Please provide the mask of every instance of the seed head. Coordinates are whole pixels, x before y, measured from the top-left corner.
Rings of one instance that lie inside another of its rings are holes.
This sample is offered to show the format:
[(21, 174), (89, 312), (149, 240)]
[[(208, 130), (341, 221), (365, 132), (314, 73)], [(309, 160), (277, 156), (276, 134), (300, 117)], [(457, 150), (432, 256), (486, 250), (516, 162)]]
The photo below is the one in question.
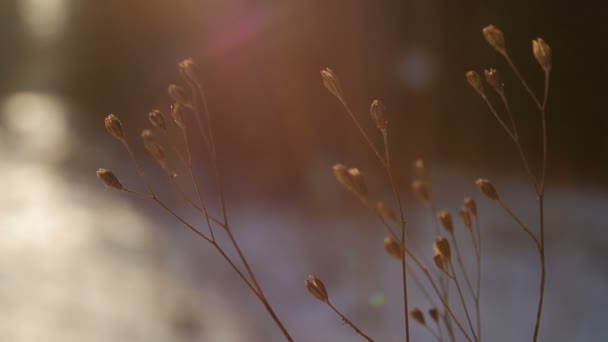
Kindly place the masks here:
[(489, 69), (485, 69), (484, 72), (486, 81), (493, 89), (499, 93), (502, 93), (504, 90), (504, 85), (501, 80), (498, 71), (495, 69), (491, 68)]
[(310, 294), (319, 300), (327, 304), (329, 301), (328, 295), (325, 287), (322, 281), (313, 275), (310, 275), (305, 281), (305, 285)]
[(499, 200), (499, 196), (493, 184), (487, 179), (483, 178), (480, 178), (476, 180), (476, 184), (480, 191), (487, 197), (492, 200), (498, 201)]
[(425, 318), (423, 313), (419, 308), (415, 307), (412, 309), (411, 309), (409, 313), (411, 318), (423, 326), (426, 325)]
[(158, 110), (151, 110), (148, 115), (150, 123), (155, 127), (164, 131), (166, 130), (166, 123), (163, 113)]
[(532, 41), (532, 47), (533, 53), (536, 59), (545, 72), (549, 72), (552, 66), (552, 56), (551, 49), (547, 43), (541, 38), (538, 38)]
[(429, 182), (431, 177), (430, 171), (428, 167), (426, 165), (423, 159), (418, 159), (414, 161), (414, 167), (417, 177), (427, 182)]
[(374, 100), (371, 105), (370, 110), (370, 114), (374, 122), (383, 135), (387, 136), (387, 131), (388, 123), (385, 112), (386, 112), (385, 106), (382, 102), (378, 100)]
[(110, 134), (114, 136), (114, 137), (122, 142), (125, 138), (124, 130), (120, 121), (114, 114), (110, 114), (104, 119), (104, 123), (106, 128)]
[(453, 233), (454, 229), (453, 221), (450, 213), (446, 210), (441, 210), (437, 215), (442, 225), (448, 232)]
[(335, 96), (342, 101), (342, 90), (341, 85), (335, 73), (329, 67), (321, 71), (322, 79), (325, 87)]
[(146, 129), (142, 131), (141, 136), (145, 147), (148, 152), (154, 159), (163, 164), (166, 158), (165, 152), (163, 147), (157, 142), (153, 135), (152, 130)]
[(183, 130), (186, 129), (183, 111), (184, 113), (183, 106), (179, 103), (174, 103), (171, 107), (171, 114), (175, 123), (179, 128)]
[(391, 236), (388, 236), (384, 238), (384, 247), (386, 252), (391, 256), (399, 260), (403, 259), (402, 258), (402, 252), (401, 243)]
[(359, 196), (366, 201), (367, 201), (368, 197), (368, 192), (367, 188), (366, 183), (359, 169), (355, 168), (349, 168), (348, 172), (350, 176), (353, 181), (353, 191)]
[(466, 206), (462, 208), (459, 213), (459, 216), (461, 220), (467, 229), (472, 229), (472, 222), (471, 215), (469, 211), (466, 207)]
[(101, 168), (96, 171), (96, 174), (99, 180), (107, 187), (116, 190), (120, 191), (124, 189), (122, 185), (118, 179), (111, 171), (106, 169)]
[(489, 25), (482, 29), (482, 33), (489, 44), (500, 53), (505, 56), (507, 55), (505, 40), (502, 31), (493, 25)]
[(477, 206), (475, 201), (470, 197), (466, 197), (464, 201), (465, 206), (468, 212), (475, 217), (477, 217)]
[(386, 206), (383, 202), (379, 201), (376, 205), (376, 210), (379, 215), (385, 220), (388, 221), (397, 221), (396, 215), (390, 207)]
[(192, 84), (200, 85), (199, 80), (197, 76), (199, 70), (197, 65), (193, 62), (192, 58), (188, 58), (178, 63), (178, 69), (183, 79)]
[(468, 82), (473, 89), (481, 96), (485, 96), (485, 93), (483, 85), (481, 79), (480, 75), (475, 71), (473, 70), (468, 70), (465, 75)]
[(436, 250), (434, 253), (433, 260), (435, 264), (439, 269), (444, 270), (445, 262), (444, 263), (444, 259)]
[(414, 192), (422, 203), (428, 204), (430, 201), (430, 192), (426, 184), (422, 181), (417, 179), (412, 182), (412, 188)]
[(435, 256), (436, 254), (440, 255), (444, 264), (446, 264), (450, 261), (451, 257), (451, 251), (449, 243), (447, 239), (443, 237), (440, 236), (435, 239), (433, 246)]
[(353, 168), (347, 169), (343, 164), (337, 164), (332, 167), (335, 176), (339, 183), (359, 197), (362, 201), (367, 201), (368, 197), (367, 187), (364, 179), (360, 172), (357, 168)]
[(439, 313), (437, 309), (438, 308), (432, 308), (428, 310), (428, 312), (429, 316), (434, 320), (432, 321), (438, 322), (439, 318)]
[(168, 93), (173, 102), (184, 104), (188, 103), (186, 94), (184, 89), (181, 87), (174, 84), (170, 84), (168, 87)]

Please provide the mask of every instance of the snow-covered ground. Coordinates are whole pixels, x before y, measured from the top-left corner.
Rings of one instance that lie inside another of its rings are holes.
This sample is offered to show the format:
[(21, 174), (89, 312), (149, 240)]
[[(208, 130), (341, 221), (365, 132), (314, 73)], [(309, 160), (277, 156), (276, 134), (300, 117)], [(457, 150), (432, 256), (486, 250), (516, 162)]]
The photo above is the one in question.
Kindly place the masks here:
[[(54, 341), (282, 341), (281, 335), (255, 299), (213, 250), (155, 207), (103, 188), (96, 182), (74, 182), (55, 166), (62, 155), (52, 154), (76, 144), (60, 108), (52, 98), (31, 94), (2, 106), (3, 135), (0, 140), (0, 232), (0, 340), (13, 342)], [(234, 231), (277, 312), (297, 341), (350, 341), (358, 339), (329, 310), (307, 294), (302, 283), (311, 272), (324, 280), (333, 302), (379, 342), (403, 340), (399, 264), (386, 256), (382, 248), (383, 228), (353, 200), (344, 195), (333, 182), (331, 187), (321, 187), (327, 211), (311, 213), (293, 200), (280, 203), (262, 201), (231, 205)], [(608, 316), (608, 248), (608, 194), (596, 192), (593, 188), (553, 185), (547, 197), (548, 286), (541, 341), (608, 341), (605, 321)], [(531, 337), (538, 282), (538, 261), (532, 245), (502, 211), (479, 198), (484, 244), (482, 312), (485, 340), (496, 342), (526, 341)], [(448, 193), (439, 195), (441, 206), (446, 205), (455, 214), (463, 196), (476, 193), (470, 182), (472, 170), (449, 170), (437, 167), (442, 172), (436, 177), (438, 189), (450, 189)], [(505, 199), (530, 224), (536, 223), (533, 196), (522, 182), (504, 177), (493, 179)], [(432, 223), (427, 211), (415, 206), (408, 211), (409, 223), (417, 242), (430, 253)], [(429, 306), (413, 285), (411, 302), (425, 310)], [(412, 328), (417, 341), (433, 340), (423, 329)], [(472, 251), (462, 234), (465, 259), (471, 259)], [(332, 209), (331, 203), (349, 200)], [(193, 214), (187, 217), (195, 222), (201, 218)]]

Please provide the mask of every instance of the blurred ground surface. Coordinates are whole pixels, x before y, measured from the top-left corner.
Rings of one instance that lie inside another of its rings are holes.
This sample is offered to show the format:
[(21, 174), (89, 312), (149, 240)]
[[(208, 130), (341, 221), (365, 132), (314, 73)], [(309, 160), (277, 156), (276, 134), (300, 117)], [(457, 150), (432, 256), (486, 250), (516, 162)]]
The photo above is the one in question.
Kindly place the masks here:
[[(58, 160), (89, 158), (97, 152), (90, 141), (79, 140), (69, 128), (68, 115), (60, 99), (47, 94), (27, 93), (3, 101), (0, 180), (0, 230), (0, 340), (16, 342), (45, 341), (281, 341), (281, 336), (249, 292), (211, 249), (153, 206), (105, 189), (94, 180), (94, 169), (72, 177), (58, 166)], [(384, 254), (382, 247), (383, 229), (334, 183), (330, 171), (314, 174), (318, 201), (316, 207), (294, 200), (265, 199), (230, 201), (235, 232), (275, 307), (297, 340), (324, 341), (351, 341), (357, 339), (334, 315), (307, 294), (302, 284), (307, 274), (316, 274), (324, 280), (334, 303), (378, 341), (398, 341), (402, 333), (399, 265)], [(608, 315), (608, 275), (606, 271), (608, 236), (608, 194), (576, 184), (550, 185), (547, 203), (548, 283), (542, 341), (607, 341), (608, 335), (604, 320)], [(484, 335), (493, 342), (526, 341), (531, 334), (537, 287), (538, 263), (530, 242), (502, 212), (480, 198), (484, 244), (483, 307)], [(463, 196), (476, 193), (471, 181), (480, 171), (436, 165), (436, 178), (439, 202), (455, 213)], [(528, 222), (534, 222), (535, 206), (531, 192), (519, 180), (499, 175), (492, 177), (504, 198)], [(425, 211), (410, 203), (409, 220), (417, 241), (428, 250), (432, 222)], [(132, 171), (126, 160), (115, 160), (111, 166), (130, 183)], [(429, 307), (418, 291), (412, 290), (412, 302), (424, 309)], [(421, 328), (413, 327), (417, 340), (431, 340)], [(186, 215), (194, 222), (201, 218), (193, 214)]]

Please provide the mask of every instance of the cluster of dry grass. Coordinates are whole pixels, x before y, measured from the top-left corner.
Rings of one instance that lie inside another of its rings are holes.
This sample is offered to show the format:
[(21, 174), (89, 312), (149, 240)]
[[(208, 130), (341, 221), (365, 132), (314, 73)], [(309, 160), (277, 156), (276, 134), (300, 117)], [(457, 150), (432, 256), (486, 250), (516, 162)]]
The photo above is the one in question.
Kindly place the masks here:
[[(432, 262), (427, 262), (423, 248), (409, 237), (402, 188), (403, 180), (396, 176), (402, 173), (393, 167), (390, 145), (389, 122), (385, 107), (381, 101), (375, 100), (370, 107), (370, 118), (375, 125), (381, 138), (381, 147), (374, 143), (375, 137), (369, 133), (349, 105), (338, 77), (329, 67), (321, 72), (323, 83), (330, 93), (338, 99), (384, 170), (387, 184), (393, 195), (396, 212), (387, 204), (373, 200), (362, 172), (357, 168), (336, 164), (332, 170), (338, 182), (355, 196), (387, 228), (384, 248), (388, 255), (398, 259), (401, 263), (403, 297), (404, 335), (406, 341), (410, 342), (410, 320), (424, 327), (431, 337), (439, 341), (455, 341), (462, 338), (468, 341), (482, 341), (482, 329), (480, 317), (482, 241), (479, 214), (476, 202), (467, 196), (458, 215), (460, 224), (468, 231), (475, 258), (471, 263), (464, 259), (455, 232), (457, 224), (448, 211), (438, 209), (433, 196), (431, 171), (422, 159), (413, 162), (417, 177), (411, 182), (411, 189), (423, 204), (431, 211), (436, 223), (434, 240), (428, 254), (432, 256)], [(168, 117), (158, 110), (149, 112), (149, 120), (154, 129), (144, 129), (141, 134), (144, 147), (166, 175), (168, 183), (185, 203), (200, 214), (207, 230), (201, 230), (171, 209), (154, 191), (143, 168), (134, 154), (120, 120), (112, 114), (105, 119), (105, 127), (126, 149), (146, 187), (146, 191), (137, 191), (124, 186), (110, 170), (102, 169), (97, 170), (97, 176), (107, 187), (132, 194), (156, 204), (214, 248), (238, 275), (260, 302), (287, 340), (294, 341), (272, 307), (232, 232), (225, 203), (222, 178), (219, 172), (211, 118), (196, 66), (189, 58), (178, 65), (185, 86), (169, 85), (168, 92), (173, 103)], [(545, 85), (542, 97), (538, 97), (521, 74), (509, 55), (502, 32), (493, 25), (482, 29), (484, 38), (505, 60), (537, 107), (542, 125), (541, 136), (543, 155), (540, 175), (534, 174), (520, 139), (505, 87), (496, 69), (484, 70), (485, 85), (479, 73), (470, 70), (466, 74), (466, 80), (487, 105), (492, 114), (514, 144), (537, 195), (539, 223), (537, 228), (533, 229), (522, 221), (501, 198), (495, 186), (486, 178), (479, 178), (474, 182), (482, 194), (506, 211), (514, 221), (530, 238), (538, 252), (541, 267), (538, 305), (532, 340), (537, 342), (542, 314), (545, 284), (544, 204), (547, 167), (547, 135), (546, 112), (551, 66), (551, 49), (540, 37), (532, 41), (532, 53), (544, 72)], [(215, 216), (208, 211), (207, 194), (203, 191), (193, 165), (193, 152), (197, 149), (191, 134), (199, 134), (217, 186), (217, 200), (221, 209), (221, 216)], [(368, 341), (374, 340), (354, 323), (331, 302), (329, 293), (321, 279), (311, 275), (305, 281), (306, 288), (312, 296), (326, 305), (362, 338)], [(424, 311), (408, 303), (408, 285), (417, 285), (428, 301), (428, 309)], [(174, 167), (167, 157), (167, 149), (176, 155), (178, 163), (188, 171), (184, 180), (173, 171)], [(230, 242), (228, 246), (222, 246), (216, 238), (216, 234), (225, 234)], [(183, 189), (185, 180), (187, 188), (195, 188), (195, 196), (191, 196)], [(226, 252), (228, 248), (237, 253), (234, 259)]]

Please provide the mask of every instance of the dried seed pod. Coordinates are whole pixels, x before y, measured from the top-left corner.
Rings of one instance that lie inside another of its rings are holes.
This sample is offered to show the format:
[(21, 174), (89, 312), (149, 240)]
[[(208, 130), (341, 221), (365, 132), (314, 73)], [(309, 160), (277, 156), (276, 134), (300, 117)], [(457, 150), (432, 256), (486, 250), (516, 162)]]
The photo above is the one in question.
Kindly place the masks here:
[(504, 89), (504, 85), (501, 80), (500, 76), (497, 70), (492, 68), (488, 69), (484, 69), (484, 73), (486, 81), (493, 89), (499, 93), (503, 93)]
[(171, 107), (171, 114), (175, 123), (179, 128), (183, 130), (186, 129), (184, 117), (184, 113), (183, 106), (179, 103), (174, 103)]
[(482, 33), (489, 44), (500, 53), (506, 56), (507, 54), (506, 46), (504, 36), (501, 30), (497, 28), (497, 27), (493, 25), (489, 25), (482, 29)]
[(182, 104), (186, 104), (188, 103), (186, 94), (185, 90), (181, 87), (174, 84), (170, 84), (168, 87), (168, 93), (173, 102), (179, 103)]
[(492, 200), (498, 201), (499, 200), (499, 196), (493, 184), (487, 179), (483, 178), (480, 178), (476, 180), (476, 184), (480, 191), (487, 197)]
[(347, 168), (342, 164), (335, 164), (332, 168), (332, 169), (337, 180), (342, 185), (350, 190), (353, 187), (352, 180)]
[(532, 47), (533, 53), (536, 59), (545, 72), (549, 72), (552, 66), (552, 55), (550, 47), (542, 38), (538, 38), (532, 41)]
[(332, 167), (335, 176), (339, 183), (343, 185), (347, 189), (359, 197), (362, 201), (367, 202), (368, 198), (368, 193), (366, 184), (364, 179), (360, 172), (357, 168), (353, 168), (347, 169), (343, 164), (337, 164)]
[(189, 83), (199, 85), (199, 80), (197, 75), (198, 73), (198, 67), (190, 57), (178, 63), (178, 69), (182, 77)]
[(423, 326), (426, 325), (425, 318), (423, 313), (419, 308), (415, 307), (411, 309), (409, 313), (411, 318)]
[(328, 294), (324, 285), (322, 281), (313, 275), (310, 275), (305, 281), (305, 285), (310, 294), (319, 300), (328, 304), (329, 300)]
[(444, 270), (444, 268), (445, 264), (444, 259), (438, 252), (434, 252), (433, 260), (435, 264), (439, 269)]
[(342, 101), (342, 90), (341, 85), (335, 73), (329, 67), (321, 71), (322, 79), (325, 87), (335, 96)]
[(363, 199), (367, 201), (368, 197), (368, 192), (366, 183), (359, 169), (355, 168), (349, 168), (348, 172), (352, 180), (353, 186), (353, 192), (359, 196)]
[(460, 210), (459, 215), (460, 219), (467, 229), (472, 229), (472, 222), (471, 215), (466, 207), (464, 207)]
[(164, 131), (166, 130), (166, 123), (163, 113), (158, 110), (151, 110), (148, 115), (150, 123), (155, 127)]
[(468, 70), (465, 75), (468, 82), (473, 89), (481, 96), (485, 96), (485, 92), (481, 79), (480, 75), (475, 71), (473, 70)]
[(423, 180), (424, 181), (429, 182), (431, 178), (430, 170), (429, 169), (426, 165), (423, 159), (418, 159), (414, 161), (414, 167), (417, 177)]
[(96, 171), (96, 174), (99, 180), (107, 187), (116, 190), (120, 191), (124, 189), (124, 188), (118, 179), (111, 171), (106, 169), (101, 168)]
[(433, 320), (433, 321), (437, 323), (439, 320), (439, 312), (437, 308), (432, 308), (428, 310), (429, 317), (430, 316)]
[(440, 210), (437, 215), (441, 224), (449, 233), (453, 233), (454, 229), (453, 221), (450, 213), (446, 210)]
[(120, 121), (114, 114), (109, 114), (104, 120), (104, 122), (105, 126), (109, 133), (115, 137), (117, 139), (123, 141), (125, 138), (124, 130)]
[(145, 147), (148, 152), (152, 157), (163, 165), (166, 158), (164, 149), (154, 138), (152, 131), (148, 129), (142, 131), (141, 136)]
[(374, 122), (383, 135), (387, 136), (387, 131), (388, 123), (385, 112), (386, 110), (384, 104), (378, 100), (374, 100), (371, 105), (370, 110), (370, 114)]
[(386, 252), (391, 256), (399, 260), (403, 259), (402, 258), (402, 252), (401, 243), (391, 236), (388, 236), (384, 238), (384, 247)]
[(414, 180), (412, 183), (412, 188), (414, 192), (422, 203), (428, 204), (430, 201), (430, 192), (427, 186), (423, 181), (419, 180)]
[(381, 217), (385, 220), (389, 221), (395, 221), (396, 223), (397, 219), (396, 216), (392, 209), (385, 205), (383, 202), (379, 201), (376, 205), (376, 210)]
[(478, 213), (477, 209), (477, 205), (475, 201), (470, 197), (466, 197), (464, 200), (464, 204), (468, 212), (475, 217), (477, 217), (477, 213)]
[(447, 239), (443, 237), (439, 236), (435, 239), (433, 246), (434, 252), (435, 254), (439, 254), (442, 258), (444, 263), (445, 264), (449, 263), (451, 259), (451, 251), (449, 243)]

